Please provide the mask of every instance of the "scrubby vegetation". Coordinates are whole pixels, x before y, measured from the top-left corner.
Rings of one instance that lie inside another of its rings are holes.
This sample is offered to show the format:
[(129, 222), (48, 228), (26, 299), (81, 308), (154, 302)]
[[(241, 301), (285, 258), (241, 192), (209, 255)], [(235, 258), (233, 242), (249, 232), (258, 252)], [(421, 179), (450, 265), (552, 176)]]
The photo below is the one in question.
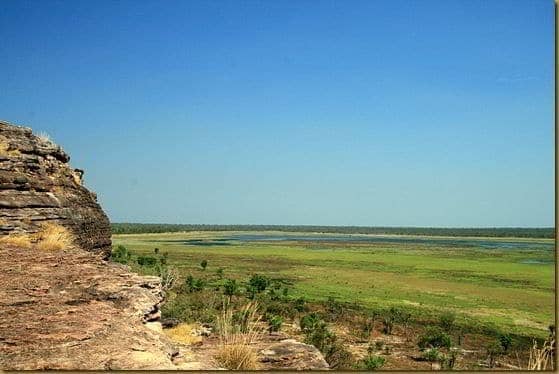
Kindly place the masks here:
[[(239, 271), (240, 265), (231, 266), (233, 257), (219, 247), (206, 248), (202, 251), (188, 251), (180, 254), (171, 246), (158, 244), (157, 251), (153, 247), (134, 245), (134, 251), (117, 244), (112, 257), (114, 261), (128, 264), (138, 272), (163, 276), (167, 272), (175, 272), (175, 281), (167, 292), (167, 300), (162, 309), (163, 319), (173, 319), (183, 322), (208, 323), (221, 338), (220, 354), (215, 359), (228, 368), (253, 368), (257, 365), (246, 339), (256, 339), (269, 334), (288, 334), (318, 348), (332, 368), (374, 370), (390, 368), (402, 368), (393, 354), (397, 350), (406, 349), (407, 357), (414, 357), (408, 365), (426, 365), (448, 369), (474, 369), (482, 367), (499, 367), (503, 361), (517, 367), (527, 367), (533, 338), (541, 345), (544, 340), (540, 337), (520, 334), (502, 325), (486, 323), (460, 312), (458, 308), (441, 307), (436, 309), (413, 305), (363, 304), (332, 296), (321, 298), (315, 293), (301, 294), (302, 287), (297, 277), (287, 277), (278, 272)], [(259, 250), (245, 251), (235, 247), (235, 256), (243, 256), (247, 269), (257, 269)], [(347, 261), (342, 252), (330, 257), (321, 252), (322, 258), (328, 261)], [(306, 261), (303, 274), (308, 277), (316, 263)], [(266, 265), (278, 266), (278, 258), (271, 256), (267, 252)], [(349, 285), (355, 293), (362, 291), (362, 284)], [(477, 354), (466, 356), (463, 350), (473, 348)], [(304, 255), (314, 259), (312, 251), (306, 251)], [(247, 314), (246, 305), (253, 305), (251, 312)], [(328, 273), (323, 273), (324, 282), (328, 282)], [(224, 325), (229, 325), (234, 331), (225, 329)], [(180, 265), (180, 273), (176, 270), (175, 265)], [(229, 331), (225, 338), (221, 331)], [(376, 278), (371, 284), (379, 285)], [(251, 334), (257, 328), (258, 334)]]

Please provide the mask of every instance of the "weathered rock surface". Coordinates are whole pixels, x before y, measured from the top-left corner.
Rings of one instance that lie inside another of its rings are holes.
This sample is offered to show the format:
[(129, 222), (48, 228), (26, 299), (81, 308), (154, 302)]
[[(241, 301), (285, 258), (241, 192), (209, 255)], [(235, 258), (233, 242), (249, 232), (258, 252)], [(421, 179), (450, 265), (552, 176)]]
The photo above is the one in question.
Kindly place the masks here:
[(266, 369), (280, 369), (303, 370), (325, 370), (329, 368), (328, 364), (325, 360), (322, 354), (317, 348), (312, 345), (305, 344), (292, 339), (286, 339), (273, 344), (264, 349), (259, 352), (259, 361), (264, 364)]
[(55, 222), (67, 228), (75, 235), (78, 246), (86, 250), (99, 253), (106, 257), (110, 254), (111, 245), (109, 220), (96, 201), (96, 195), (85, 188), (80, 182), (84, 171), (70, 168), (69, 163), (70, 158), (60, 147), (44, 137), (34, 135), (31, 129), (12, 125), (6, 122), (0, 121), (0, 235), (15, 232), (33, 233), (37, 231), (42, 223)]
[(93, 254), (79, 249), (52, 251), (3, 247), (0, 252), (0, 369), (8, 370), (35, 369), (177, 369), (171, 359), (176, 353), (171, 343), (161, 332), (161, 326), (159, 322), (159, 305), (163, 297), (157, 277), (142, 277), (131, 273), (122, 265), (108, 264)]

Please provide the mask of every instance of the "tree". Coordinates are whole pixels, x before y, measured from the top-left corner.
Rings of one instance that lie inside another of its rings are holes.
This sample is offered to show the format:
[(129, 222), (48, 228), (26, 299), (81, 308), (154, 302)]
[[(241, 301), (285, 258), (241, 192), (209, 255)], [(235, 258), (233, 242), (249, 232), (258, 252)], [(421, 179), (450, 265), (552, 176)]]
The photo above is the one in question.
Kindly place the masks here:
[(224, 295), (231, 297), (237, 293), (239, 287), (235, 279), (227, 279), (224, 285)]

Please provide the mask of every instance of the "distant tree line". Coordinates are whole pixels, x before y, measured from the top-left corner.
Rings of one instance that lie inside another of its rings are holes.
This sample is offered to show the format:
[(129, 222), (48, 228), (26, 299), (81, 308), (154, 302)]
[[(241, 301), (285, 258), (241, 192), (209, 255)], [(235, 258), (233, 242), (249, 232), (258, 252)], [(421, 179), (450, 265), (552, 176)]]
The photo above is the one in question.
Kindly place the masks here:
[(353, 226), (323, 226), (301, 225), (222, 225), (200, 224), (162, 224), (140, 223), (111, 223), (113, 234), (131, 234), (199, 231), (272, 231), (295, 232), (337, 233), (348, 234), (377, 234), (410, 235), (440, 236), (485, 237), (511, 237), (534, 238), (555, 238), (554, 228), (440, 228), (418, 227), (375, 227)]

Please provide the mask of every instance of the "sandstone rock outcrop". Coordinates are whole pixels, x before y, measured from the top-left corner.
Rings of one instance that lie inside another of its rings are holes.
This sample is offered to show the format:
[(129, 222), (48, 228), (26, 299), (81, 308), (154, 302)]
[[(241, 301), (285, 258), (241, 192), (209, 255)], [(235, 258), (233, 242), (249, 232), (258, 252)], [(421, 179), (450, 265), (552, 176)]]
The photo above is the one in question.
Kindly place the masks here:
[(279, 369), (302, 370), (328, 370), (329, 366), (321, 352), (317, 348), (312, 345), (305, 344), (292, 339), (286, 339), (268, 346), (266, 349), (259, 351), (259, 361), (263, 363), (266, 369)]
[(6, 246), (0, 246), (0, 366), (0, 370), (32, 370), (55, 369), (90, 370), (117, 369), (177, 369), (171, 360), (176, 353), (171, 342), (160, 332), (159, 307), (163, 297), (158, 277), (143, 277), (130, 273), (125, 266), (105, 262), (95, 255), (77, 248), (57, 251), (45, 251)]
[(20, 232), (31, 233), (38, 231), (42, 223), (53, 222), (68, 228), (74, 235), (78, 246), (86, 250), (99, 253), (106, 257), (110, 254), (111, 245), (109, 220), (98, 204), (96, 195), (88, 190), (81, 184), (82, 170), (70, 168), (69, 163), (70, 158), (61, 148), (46, 137), (34, 135), (30, 129), (0, 121), (0, 235)]

